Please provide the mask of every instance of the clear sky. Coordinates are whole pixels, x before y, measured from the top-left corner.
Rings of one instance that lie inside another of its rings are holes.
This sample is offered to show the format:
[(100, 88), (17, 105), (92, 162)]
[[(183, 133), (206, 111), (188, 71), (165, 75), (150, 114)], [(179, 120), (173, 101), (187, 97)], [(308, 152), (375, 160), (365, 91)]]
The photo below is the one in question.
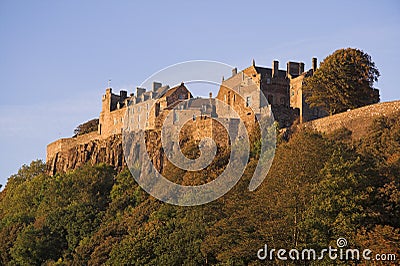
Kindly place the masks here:
[(72, 136), (75, 126), (99, 115), (101, 107), (101, 96), (111, 78), (113, 90), (126, 89), (130, 91), (155, 72), (172, 64), (195, 59), (216, 60), (242, 69), (250, 65), (253, 57), (258, 65), (271, 66), (271, 60), (278, 59), (283, 69), (287, 61), (304, 61), (308, 70), (313, 56), (321, 60), (339, 48), (356, 47), (370, 54), (382, 74), (376, 86), (381, 89), (381, 101), (400, 100), (400, 88), (397, 81), (400, 56), (400, 1), (392, 1), (232, 1), (106, 1), (50, 0), (36, 1), (0, 0), (0, 83), (1, 87), (0, 108), (0, 184), (4, 185), (8, 177), (17, 171), (21, 165), (38, 158), (45, 160), (46, 145), (59, 138)]

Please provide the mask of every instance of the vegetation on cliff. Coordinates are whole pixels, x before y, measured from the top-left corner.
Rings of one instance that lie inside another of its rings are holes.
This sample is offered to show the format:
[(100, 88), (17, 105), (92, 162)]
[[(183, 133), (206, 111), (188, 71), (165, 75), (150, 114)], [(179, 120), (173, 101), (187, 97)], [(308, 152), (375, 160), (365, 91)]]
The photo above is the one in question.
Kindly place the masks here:
[[(257, 162), (256, 155), (250, 159), (244, 176), (232, 190), (220, 199), (205, 205), (193, 207), (179, 207), (163, 203), (151, 197), (138, 186), (129, 171), (116, 172), (108, 165), (86, 166), (71, 172), (48, 176), (42, 161), (34, 161), (28, 166), (23, 166), (18, 173), (10, 177), (5, 188), (0, 194), (0, 264), (5, 265), (230, 265), (266, 265), (268, 261), (259, 261), (256, 252), (266, 244), (272, 248), (310, 248), (321, 249), (331, 245), (340, 237), (346, 237), (350, 247), (368, 248), (375, 252), (400, 254), (400, 123), (396, 116), (375, 120), (367, 135), (357, 142), (351, 141), (351, 133), (346, 128), (325, 136), (313, 132), (301, 130), (292, 134), (288, 141), (281, 139), (272, 167), (263, 183), (255, 192), (249, 192), (247, 188)], [(194, 176), (167, 165), (163, 171), (176, 181), (187, 184), (196, 183), (205, 176)], [(210, 169), (210, 174), (221, 171), (229, 158), (227, 152), (220, 152), (214, 169)], [(287, 265), (289, 262), (272, 261), (270, 265)], [(184, 150), (194, 154), (193, 145), (189, 144)], [(318, 265), (331, 265), (332, 261), (318, 261)]]

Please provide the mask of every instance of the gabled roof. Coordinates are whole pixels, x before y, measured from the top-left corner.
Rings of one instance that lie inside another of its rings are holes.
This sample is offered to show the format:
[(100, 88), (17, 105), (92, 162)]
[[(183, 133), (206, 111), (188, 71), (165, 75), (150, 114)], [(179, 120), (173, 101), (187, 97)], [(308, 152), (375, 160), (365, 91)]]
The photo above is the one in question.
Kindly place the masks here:
[(169, 85), (165, 85), (160, 87), (155, 91), (157, 95), (157, 96), (162, 97), (162, 95), (163, 95), (170, 89)]
[(160, 97), (165, 97), (163, 96), (167, 97), (171, 95), (180, 88), (184, 88), (186, 90), (188, 89), (185, 87), (183, 81), (181, 84), (170, 89), (166, 91), (164, 95), (160, 95)]

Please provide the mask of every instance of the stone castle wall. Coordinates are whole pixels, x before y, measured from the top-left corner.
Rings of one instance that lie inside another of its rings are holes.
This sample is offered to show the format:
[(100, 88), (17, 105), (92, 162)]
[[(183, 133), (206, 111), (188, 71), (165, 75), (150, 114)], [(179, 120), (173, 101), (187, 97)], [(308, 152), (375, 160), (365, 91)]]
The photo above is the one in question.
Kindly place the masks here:
[(63, 138), (53, 142), (47, 145), (46, 156), (46, 160), (47, 162), (54, 158), (56, 154), (66, 150), (68, 150), (76, 146), (76, 145), (80, 145), (88, 142), (92, 140), (100, 139), (100, 135), (96, 132), (91, 132), (86, 134), (77, 136), (72, 138)]
[[(113, 166), (118, 170), (125, 167), (125, 160), (122, 145), (122, 135), (118, 134), (103, 138), (96, 131), (72, 138), (58, 140), (48, 145), (46, 159), (49, 173), (54, 174), (58, 172), (64, 172), (79, 167), (86, 163), (94, 164), (101, 163), (105, 163)], [(299, 127), (311, 129), (325, 133), (331, 133), (336, 130), (345, 127), (353, 132), (352, 136), (355, 140), (367, 133), (367, 129), (375, 118), (392, 115), (398, 113), (400, 117), (400, 101), (393, 101), (366, 106), (346, 112), (300, 124)], [(180, 134), (180, 139), (188, 138), (192, 140), (200, 140), (207, 137), (215, 140), (221, 146), (228, 145), (229, 141), (226, 129), (221, 124), (210, 118), (203, 119), (197, 116), (195, 120), (188, 119), (184, 125)], [(227, 119), (229, 126), (232, 131), (237, 131), (238, 119)], [(158, 134), (159, 130), (149, 130)], [(161, 162), (163, 158), (155, 158)]]
[(311, 121), (300, 125), (302, 127), (315, 130), (321, 132), (327, 133), (331, 133), (338, 129), (345, 127), (353, 132), (352, 137), (353, 139), (357, 139), (361, 137), (367, 133), (367, 129), (371, 124), (373, 120), (381, 116), (387, 116), (392, 115), (398, 113), (400, 117), (400, 101), (394, 101), (390, 102), (386, 102), (370, 105), (345, 112)]
[[(75, 138), (61, 139), (49, 144), (47, 148), (47, 169), (49, 173), (53, 175), (59, 172), (66, 172), (77, 168), (87, 163), (92, 165), (100, 163), (105, 163), (112, 166), (118, 171), (126, 167), (124, 154), (122, 146), (122, 134), (116, 134), (103, 139), (97, 132), (92, 132), (87, 134), (79, 136)], [(189, 120), (185, 122), (179, 135), (179, 140), (188, 139), (194, 141), (198, 141), (205, 138), (213, 138), (217, 144), (221, 146), (229, 146), (229, 140), (227, 131), (221, 124), (210, 118), (204, 119), (199, 117), (194, 120)], [(148, 130), (148, 134), (154, 136), (160, 136), (160, 130)], [(155, 165), (160, 165), (166, 158), (153, 158)], [(235, 130), (235, 126), (238, 122), (234, 120), (229, 121), (230, 130)], [(160, 139), (149, 139), (150, 142), (159, 143)], [(156, 156), (163, 156), (162, 152), (153, 151)]]

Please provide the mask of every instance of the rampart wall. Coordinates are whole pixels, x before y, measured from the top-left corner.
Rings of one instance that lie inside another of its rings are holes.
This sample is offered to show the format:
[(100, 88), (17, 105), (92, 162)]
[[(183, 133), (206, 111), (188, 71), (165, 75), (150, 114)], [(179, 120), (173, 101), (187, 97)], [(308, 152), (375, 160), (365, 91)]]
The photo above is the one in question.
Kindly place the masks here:
[(392, 115), (398, 113), (400, 118), (400, 101), (394, 101), (390, 102), (386, 102), (370, 105), (345, 112), (304, 123), (299, 126), (302, 127), (312, 129), (320, 132), (329, 133), (341, 128), (344, 127), (352, 131), (353, 132), (352, 137), (353, 139), (357, 139), (361, 137), (367, 133), (367, 129), (371, 124), (373, 120), (381, 116), (387, 116)]

